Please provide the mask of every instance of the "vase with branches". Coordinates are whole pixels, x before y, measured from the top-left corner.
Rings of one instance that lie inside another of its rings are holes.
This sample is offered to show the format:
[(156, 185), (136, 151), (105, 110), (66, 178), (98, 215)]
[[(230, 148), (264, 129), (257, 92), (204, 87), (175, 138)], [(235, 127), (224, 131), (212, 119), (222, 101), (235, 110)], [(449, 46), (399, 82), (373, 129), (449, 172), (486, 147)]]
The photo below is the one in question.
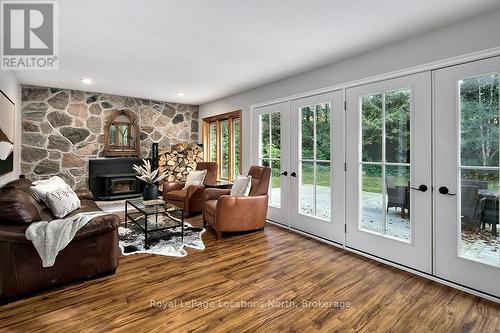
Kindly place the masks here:
[(143, 165), (141, 166), (133, 164), (133, 168), (137, 175), (136, 177), (146, 183), (144, 190), (143, 195), (144, 200), (151, 200), (158, 199), (158, 191), (157, 184), (168, 176), (167, 172), (160, 174), (158, 169), (152, 170), (151, 161), (143, 159)]

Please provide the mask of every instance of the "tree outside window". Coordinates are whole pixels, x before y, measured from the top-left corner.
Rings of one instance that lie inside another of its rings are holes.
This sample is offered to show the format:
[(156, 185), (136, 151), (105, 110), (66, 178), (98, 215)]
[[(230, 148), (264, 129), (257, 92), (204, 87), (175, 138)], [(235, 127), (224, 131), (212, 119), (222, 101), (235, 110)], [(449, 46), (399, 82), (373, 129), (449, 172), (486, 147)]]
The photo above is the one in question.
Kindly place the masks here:
[(205, 159), (217, 163), (218, 173), (218, 179), (222, 180), (233, 181), (235, 177), (241, 173), (241, 111), (237, 111), (209, 117), (204, 119), (203, 137), (205, 152)]

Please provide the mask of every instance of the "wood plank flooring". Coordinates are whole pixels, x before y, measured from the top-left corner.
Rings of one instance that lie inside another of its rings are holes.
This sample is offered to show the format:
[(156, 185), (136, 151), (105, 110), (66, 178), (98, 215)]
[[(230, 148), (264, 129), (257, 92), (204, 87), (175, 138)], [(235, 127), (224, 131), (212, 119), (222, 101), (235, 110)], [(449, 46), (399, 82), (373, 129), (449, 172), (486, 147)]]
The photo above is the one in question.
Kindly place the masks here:
[[(268, 224), (265, 231), (228, 237), (217, 243), (214, 231), (209, 228), (203, 237), (207, 248), (203, 251), (189, 250), (188, 257), (176, 258), (148, 255), (134, 255), (121, 258), (116, 275), (58, 288), (0, 307), (0, 332), (225, 332), (490, 332), (500, 332), (500, 305), (293, 233)], [(322, 302), (319, 307), (305, 307), (303, 301)], [(198, 216), (190, 221), (193, 225), (202, 225)], [(332, 302), (349, 302), (350, 307), (343, 307)], [(166, 308), (151, 306), (152, 301), (156, 304), (163, 302)]]

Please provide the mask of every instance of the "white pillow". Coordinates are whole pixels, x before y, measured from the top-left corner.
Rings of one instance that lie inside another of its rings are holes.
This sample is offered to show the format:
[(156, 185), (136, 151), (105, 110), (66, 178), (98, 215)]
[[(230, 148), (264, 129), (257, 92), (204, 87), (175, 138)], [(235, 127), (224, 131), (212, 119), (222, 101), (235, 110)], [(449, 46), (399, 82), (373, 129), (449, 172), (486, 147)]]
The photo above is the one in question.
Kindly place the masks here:
[(185, 185), (183, 189), (187, 189), (190, 185), (203, 185), (205, 177), (207, 173), (207, 170), (193, 170), (188, 173)]
[(46, 198), (46, 202), (47, 206), (52, 210), (53, 215), (61, 219), (66, 216), (70, 213), (80, 208), (81, 204), (80, 200), (75, 192), (71, 188), (68, 184), (64, 189), (51, 192), (47, 193)]
[(248, 196), (251, 188), (251, 181), (252, 177), (250, 176), (246, 176), (240, 175), (235, 177), (233, 184), (231, 189), (230, 196), (237, 196), (235, 197), (244, 196)]
[(65, 189), (68, 184), (61, 178), (57, 176), (54, 176), (49, 179), (37, 181), (33, 182), (33, 186), (31, 188), (36, 195), (39, 201), (46, 202), (47, 193)]
[(0, 160), (6, 160), (12, 152), (14, 146), (10, 142), (2, 141), (0, 143)]

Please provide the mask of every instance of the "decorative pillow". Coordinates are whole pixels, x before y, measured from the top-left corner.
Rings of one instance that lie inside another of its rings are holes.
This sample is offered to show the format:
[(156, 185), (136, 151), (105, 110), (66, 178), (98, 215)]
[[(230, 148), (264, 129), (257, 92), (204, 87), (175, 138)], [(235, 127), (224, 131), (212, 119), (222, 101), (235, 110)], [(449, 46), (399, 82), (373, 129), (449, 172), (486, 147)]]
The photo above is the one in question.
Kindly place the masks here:
[(193, 170), (188, 173), (185, 185), (183, 189), (187, 189), (190, 185), (202, 185), (204, 182), (205, 177), (207, 173), (207, 170)]
[(81, 202), (77, 195), (71, 188), (68, 184), (66, 188), (52, 192), (47, 193), (46, 198), (46, 203), (56, 217), (62, 218), (81, 207)]
[(49, 179), (38, 181), (33, 182), (33, 186), (31, 188), (37, 197), (38, 201), (42, 201), (46, 203), (46, 197), (49, 192), (54, 192), (60, 190), (65, 189), (68, 185), (63, 179), (57, 176), (54, 176)]
[(252, 177), (250, 176), (246, 176), (240, 175), (235, 177), (232, 188), (231, 189), (230, 196), (248, 196), (251, 188), (251, 181)]

